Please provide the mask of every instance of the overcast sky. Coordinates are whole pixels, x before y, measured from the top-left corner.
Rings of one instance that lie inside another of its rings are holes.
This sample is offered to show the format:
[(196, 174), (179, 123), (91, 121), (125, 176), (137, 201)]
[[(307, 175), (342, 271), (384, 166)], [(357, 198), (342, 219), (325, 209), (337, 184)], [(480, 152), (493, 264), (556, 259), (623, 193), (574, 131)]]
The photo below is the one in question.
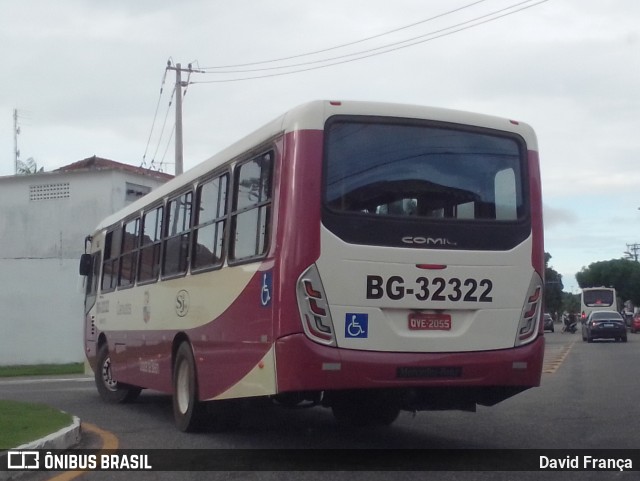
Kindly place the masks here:
[[(292, 107), (314, 99), (374, 100), (427, 105), (480, 112), (526, 121), (537, 131), (541, 158), (545, 212), (545, 250), (552, 255), (551, 265), (564, 276), (565, 290), (578, 289), (573, 274), (593, 262), (621, 257), (629, 244), (640, 243), (640, 75), (640, 3), (636, 0), (394, 0), (325, 0), (316, 3), (297, 0), (179, 0), (84, 0), (0, 0), (0, 176), (14, 174), (14, 109), (18, 110), (20, 160), (32, 158), (47, 171), (93, 155), (135, 165), (161, 165), (173, 174), (172, 111), (160, 138), (175, 78), (173, 71), (167, 76), (162, 97), (159, 93), (167, 61), (204, 68), (252, 63), (284, 58), (289, 60), (221, 70), (253, 70), (234, 74), (194, 73), (184, 101), (184, 155), (186, 170)], [(320, 61), (331, 58), (338, 64), (322, 69)], [(270, 77), (248, 80), (236, 79), (266, 75)], [(323, 50), (314, 56), (295, 56)], [(299, 67), (261, 70), (294, 65)]]

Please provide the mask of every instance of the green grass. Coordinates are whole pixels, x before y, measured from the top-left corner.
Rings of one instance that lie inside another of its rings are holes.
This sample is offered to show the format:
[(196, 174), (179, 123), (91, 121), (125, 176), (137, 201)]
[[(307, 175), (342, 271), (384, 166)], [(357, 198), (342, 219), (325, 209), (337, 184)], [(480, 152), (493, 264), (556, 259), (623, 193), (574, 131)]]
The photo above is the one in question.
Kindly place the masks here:
[(27, 403), (5, 400), (0, 400), (0, 451), (10, 449), (43, 437), (71, 424), (72, 416), (45, 405)]
[(30, 365), (0, 366), (0, 377), (40, 376), (43, 375), (57, 375), (80, 374), (84, 373), (84, 363), (71, 363), (69, 364), (54, 364)]

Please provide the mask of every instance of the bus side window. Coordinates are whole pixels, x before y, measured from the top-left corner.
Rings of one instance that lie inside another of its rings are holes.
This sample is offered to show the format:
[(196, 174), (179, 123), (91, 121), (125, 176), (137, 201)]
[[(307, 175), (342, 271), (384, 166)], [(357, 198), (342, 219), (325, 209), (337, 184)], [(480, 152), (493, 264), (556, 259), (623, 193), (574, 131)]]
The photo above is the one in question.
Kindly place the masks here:
[(232, 214), (232, 232), (231, 239), (232, 245), (230, 256), (233, 260), (241, 261), (266, 254), (269, 240), (269, 230), (271, 210), (271, 193), (273, 152), (268, 152), (240, 165), (236, 168), (236, 178), (234, 210)]
[(141, 246), (139, 255), (138, 270), (138, 282), (147, 282), (157, 280), (160, 269), (160, 256), (162, 229), (162, 223), (164, 208), (161, 206), (147, 212), (143, 215)]
[(496, 173), (494, 185), (495, 193), (495, 218), (498, 220), (514, 220), (518, 218), (518, 205), (516, 189), (516, 179), (514, 169), (505, 169)]
[(194, 228), (194, 247), (192, 257), (192, 269), (200, 269), (221, 265), (224, 251), (223, 247), (227, 212), (227, 197), (228, 173), (201, 184), (197, 189)]
[(122, 245), (119, 267), (118, 286), (123, 287), (131, 286), (135, 282), (135, 278), (137, 254), (137, 250), (139, 246), (139, 231), (140, 219), (137, 218), (126, 223), (123, 230)]
[(118, 277), (118, 262), (120, 251), (122, 233), (122, 229), (119, 227), (106, 234), (103, 264), (101, 287), (102, 291), (110, 291), (115, 289)]
[(87, 274), (85, 305), (85, 312), (88, 312), (92, 308), (95, 303), (99, 281), (101, 252), (99, 251), (91, 254), (91, 271)]
[(192, 202), (193, 192), (188, 192), (170, 200), (167, 205), (167, 211), (166, 215), (167, 223), (165, 230), (163, 262), (162, 275), (169, 276), (186, 273), (188, 267), (189, 251), (189, 242), (191, 223)]

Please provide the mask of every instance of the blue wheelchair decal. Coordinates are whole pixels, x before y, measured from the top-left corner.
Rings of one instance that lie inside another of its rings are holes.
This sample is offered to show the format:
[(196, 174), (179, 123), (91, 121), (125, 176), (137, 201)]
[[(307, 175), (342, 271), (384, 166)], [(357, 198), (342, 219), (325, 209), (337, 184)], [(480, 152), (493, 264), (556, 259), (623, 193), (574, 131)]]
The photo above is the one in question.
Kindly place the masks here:
[(362, 313), (347, 313), (345, 316), (345, 338), (368, 338), (368, 314)]
[(268, 271), (263, 273), (262, 281), (261, 294), (260, 300), (263, 307), (267, 307), (271, 304), (272, 294), (272, 272)]

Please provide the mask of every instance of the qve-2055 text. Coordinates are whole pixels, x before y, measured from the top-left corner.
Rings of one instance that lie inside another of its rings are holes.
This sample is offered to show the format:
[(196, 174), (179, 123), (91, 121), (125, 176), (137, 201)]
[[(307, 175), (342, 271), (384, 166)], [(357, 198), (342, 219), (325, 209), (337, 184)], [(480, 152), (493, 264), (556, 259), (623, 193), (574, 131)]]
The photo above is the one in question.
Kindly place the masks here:
[(376, 300), (386, 297), (391, 300), (401, 300), (408, 296), (414, 296), (418, 301), (422, 301), (481, 302), (493, 302), (492, 294), (493, 282), (488, 279), (477, 280), (472, 278), (462, 279), (453, 277), (447, 280), (441, 277), (430, 279), (426, 277), (418, 277), (415, 281), (415, 288), (407, 287), (406, 281), (400, 276), (391, 276), (385, 280), (381, 275), (367, 275), (366, 282), (366, 300)]

